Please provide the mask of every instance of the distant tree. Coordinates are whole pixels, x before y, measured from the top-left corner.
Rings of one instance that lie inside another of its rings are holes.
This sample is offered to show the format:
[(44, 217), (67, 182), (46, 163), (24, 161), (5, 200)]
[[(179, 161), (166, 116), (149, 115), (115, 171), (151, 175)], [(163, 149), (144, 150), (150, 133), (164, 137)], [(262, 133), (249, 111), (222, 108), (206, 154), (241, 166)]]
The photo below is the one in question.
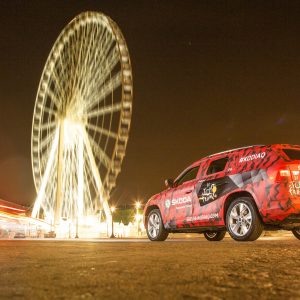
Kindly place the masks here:
[(125, 224), (123, 225), (128, 225), (129, 222), (133, 222), (134, 220), (135, 214), (135, 210), (133, 209), (117, 209), (115, 210), (113, 218), (114, 222), (121, 222), (121, 221)]

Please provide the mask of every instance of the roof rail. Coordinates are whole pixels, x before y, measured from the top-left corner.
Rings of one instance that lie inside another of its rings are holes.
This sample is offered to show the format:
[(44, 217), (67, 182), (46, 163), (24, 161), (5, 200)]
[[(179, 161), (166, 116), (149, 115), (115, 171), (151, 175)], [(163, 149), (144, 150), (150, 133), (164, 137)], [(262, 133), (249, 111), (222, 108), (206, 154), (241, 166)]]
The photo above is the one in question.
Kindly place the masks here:
[(207, 157), (211, 157), (217, 155), (231, 152), (244, 149), (249, 148), (250, 148), (258, 146), (267, 146), (262, 144), (256, 144), (258, 145), (253, 145), (241, 147), (228, 150), (220, 152), (207, 156)]

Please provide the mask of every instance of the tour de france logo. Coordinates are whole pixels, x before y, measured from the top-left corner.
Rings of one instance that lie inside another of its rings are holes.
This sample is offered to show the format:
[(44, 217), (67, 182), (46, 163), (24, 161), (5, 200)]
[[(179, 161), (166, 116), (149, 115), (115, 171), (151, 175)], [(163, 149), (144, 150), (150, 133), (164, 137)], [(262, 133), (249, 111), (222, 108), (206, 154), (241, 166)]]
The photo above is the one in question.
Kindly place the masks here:
[(215, 200), (218, 196), (217, 195), (217, 188), (216, 184), (212, 183), (207, 183), (206, 187), (204, 188), (203, 189), (201, 193), (200, 191), (199, 199), (200, 201), (203, 205)]

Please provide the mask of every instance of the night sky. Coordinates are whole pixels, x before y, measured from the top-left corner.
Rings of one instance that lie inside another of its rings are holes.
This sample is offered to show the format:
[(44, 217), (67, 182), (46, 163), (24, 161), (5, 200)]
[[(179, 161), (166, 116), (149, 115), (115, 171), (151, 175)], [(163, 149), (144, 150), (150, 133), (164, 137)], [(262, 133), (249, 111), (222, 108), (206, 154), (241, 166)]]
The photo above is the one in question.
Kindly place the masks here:
[(192, 162), (212, 153), (241, 146), (253, 144), (285, 143), (300, 144), (300, 1), (294, 1), (151, 1), (27, 1), (2, 0), (0, 4), (0, 115), (0, 198), (31, 206), (35, 197), (31, 167), (30, 146), (32, 114), (39, 81), (45, 62), (55, 40), (65, 25), (79, 13), (89, 10), (101, 11), (109, 16), (119, 25), (126, 39), (132, 60), (134, 80), (134, 99), (132, 124), (126, 156), (112, 198), (116, 205), (130, 204), (138, 197), (144, 199), (161, 190), (165, 178), (174, 177)]

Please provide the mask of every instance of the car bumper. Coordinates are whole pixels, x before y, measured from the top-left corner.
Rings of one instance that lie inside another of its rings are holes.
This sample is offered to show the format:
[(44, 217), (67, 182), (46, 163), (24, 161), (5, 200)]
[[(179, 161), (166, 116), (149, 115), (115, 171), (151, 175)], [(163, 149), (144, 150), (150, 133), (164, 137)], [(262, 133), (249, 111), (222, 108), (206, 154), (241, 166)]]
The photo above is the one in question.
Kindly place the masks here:
[(287, 225), (300, 224), (300, 197), (286, 197), (279, 200), (275, 199), (268, 202), (266, 207), (260, 211), (264, 223), (268, 224)]

